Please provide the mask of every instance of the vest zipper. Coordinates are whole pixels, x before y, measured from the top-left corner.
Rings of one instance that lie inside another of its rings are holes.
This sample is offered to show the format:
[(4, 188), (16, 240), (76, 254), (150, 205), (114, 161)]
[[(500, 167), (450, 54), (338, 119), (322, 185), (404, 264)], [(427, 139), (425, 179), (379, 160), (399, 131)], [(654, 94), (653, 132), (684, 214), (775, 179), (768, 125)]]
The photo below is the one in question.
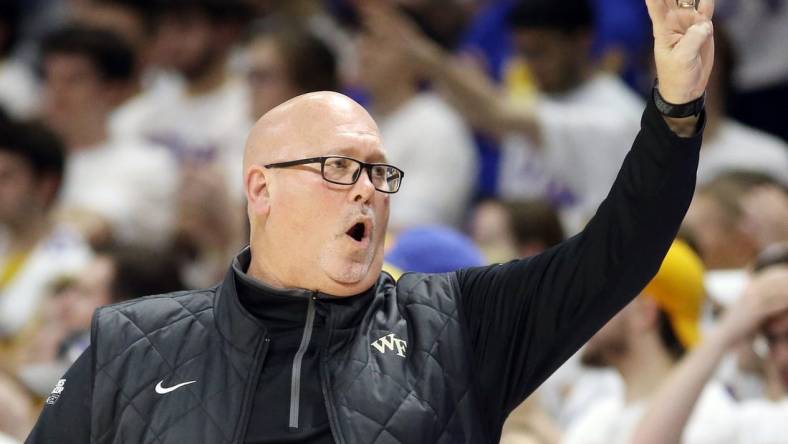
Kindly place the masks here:
[(266, 336), (257, 347), (254, 357), (254, 366), (251, 380), (247, 387), (242, 402), (241, 415), (238, 428), (239, 432), (234, 442), (240, 444), (244, 442), (245, 437), (249, 422), (249, 420), (253, 406), (254, 395), (261, 375), (261, 370), (265, 360), (270, 342), (270, 338)]
[(326, 407), (330, 427), (334, 441), (338, 444), (343, 444), (345, 441), (341, 433), (334, 405), (333, 394), (328, 388), (329, 375), (327, 365), (327, 349), (329, 348), (332, 338), (333, 329), (330, 304), (328, 304), (326, 320), (327, 336), (321, 350), (320, 363), (321, 387)]
[(316, 295), (313, 295), (309, 300), (304, 330), (299, 348), (296, 353), (293, 362), (291, 377), (290, 416), (289, 414), (289, 427), (293, 429), (297, 429), (299, 425), (300, 391), (301, 379), (301, 370), (303, 358), (308, 348), (310, 341), (313, 329), (315, 314), (315, 303)]

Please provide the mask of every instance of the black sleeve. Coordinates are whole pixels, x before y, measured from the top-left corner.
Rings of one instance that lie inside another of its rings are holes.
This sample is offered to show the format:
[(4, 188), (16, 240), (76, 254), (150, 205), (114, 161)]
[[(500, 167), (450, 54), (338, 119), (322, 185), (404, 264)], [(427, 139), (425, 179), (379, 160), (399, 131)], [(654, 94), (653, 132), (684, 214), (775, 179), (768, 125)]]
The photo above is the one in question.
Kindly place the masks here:
[(91, 348), (89, 346), (65, 374), (57, 385), (63, 389), (57, 394), (57, 389), (49, 396), (35, 426), (25, 442), (27, 444), (47, 444), (51, 443), (68, 444), (84, 444), (90, 442), (91, 409), (93, 361)]
[(641, 129), (608, 195), (584, 230), (569, 240), (537, 256), (500, 265), (457, 271), (460, 291), (461, 313), (468, 329), (481, 405), (491, 431), (500, 425), (512, 409), (520, 403), (616, 313), (635, 297), (655, 274), (676, 234), (693, 195), (702, 130), (692, 137), (680, 138), (672, 132), (653, 104), (649, 103), (642, 118)]

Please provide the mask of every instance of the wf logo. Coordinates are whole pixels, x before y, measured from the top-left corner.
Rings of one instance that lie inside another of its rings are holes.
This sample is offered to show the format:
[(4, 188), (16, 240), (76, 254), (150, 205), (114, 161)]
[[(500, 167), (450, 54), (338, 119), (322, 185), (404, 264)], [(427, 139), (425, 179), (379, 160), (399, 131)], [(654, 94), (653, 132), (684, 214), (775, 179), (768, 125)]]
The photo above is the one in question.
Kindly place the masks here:
[(382, 337), (370, 344), (380, 352), (384, 355), (386, 350), (395, 351), (396, 348), (396, 354), (401, 357), (405, 357), (405, 354), (407, 350), (407, 342), (399, 338), (396, 338), (394, 333), (390, 334)]

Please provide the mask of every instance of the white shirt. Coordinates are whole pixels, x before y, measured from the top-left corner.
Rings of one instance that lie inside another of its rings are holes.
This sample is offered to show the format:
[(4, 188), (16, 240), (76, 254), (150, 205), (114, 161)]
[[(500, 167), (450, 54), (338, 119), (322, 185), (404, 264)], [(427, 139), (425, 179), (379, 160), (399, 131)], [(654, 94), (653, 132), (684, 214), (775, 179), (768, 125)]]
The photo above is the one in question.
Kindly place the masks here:
[(9, 436), (1, 432), (0, 433), (0, 444), (20, 444), (20, 442)]
[(778, 402), (773, 402), (765, 400), (752, 400), (741, 403), (737, 413), (739, 430), (737, 444), (783, 444), (788, 443), (788, 399), (784, 399)]
[(571, 233), (579, 231), (607, 194), (640, 127), (639, 123), (644, 107), (643, 101), (616, 77), (600, 73), (566, 95), (547, 97), (536, 106), (543, 142), (538, 148), (524, 136), (512, 134), (503, 139), (499, 183), (500, 193), (508, 199), (544, 197), (560, 206), (565, 228)]
[(730, 119), (725, 119), (721, 123), (716, 133), (711, 137), (704, 138), (703, 145), (701, 150), (698, 171), (698, 183), (703, 184), (728, 171), (739, 170), (762, 173), (775, 179), (783, 184), (788, 185), (788, 145), (780, 139), (764, 132), (749, 127)]
[[(624, 403), (623, 397), (615, 397), (599, 401), (574, 423), (570, 425), (562, 441), (563, 444), (632, 444), (631, 437), (647, 406), (644, 401), (628, 405)], [(735, 403), (720, 384), (710, 383), (704, 390), (688, 422), (682, 437), (682, 444), (718, 444), (731, 442), (737, 432), (735, 417)]]
[[(60, 226), (55, 228), (36, 245), (12, 280), (0, 292), (0, 337), (13, 335), (30, 322), (36, 314), (40, 304), (52, 289), (53, 283), (63, 276), (75, 276), (88, 262), (92, 256), (90, 249), (79, 234), (65, 227)], [(7, 260), (9, 244), (9, 234), (3, 230), (0, 234), (0, 261)]]
[(23, 118), (30, 117), (35, 111), (37, 107), (37, 83), (31, 70), (23, 63), (15, 60), (7, 59), (0, 62), (0, 106), (12, 116), (19, 118)]
[(459, 227), (470, 198), (477, 174), (476, 149), (470, 132), (459, 115), (434, 93), (420, 93), (401, 106), (393, 113), (378, 121), (389, 163), (402, 169), (405, 173), (403, 182), (399, 192), (391, 197), (390, 227), (397, 230), (423, 224), (442, 224)]
[(78, 151), (68, 155), (64, 181), (61, 191), (59, 205), (63, 210), (76, 209), (95, 213), (104, 218), (112, 225), (113, 233), (119, 241), (155, 246), (167, 241), (172, 232), (175, 213), (175, 194), (178, 181), (177, 166), (169, 153), (163, 148), (144, 142), (118, 141)]
[(141, 124), (146, 139), (160, 145), (167, 147), (180, 165), (205, 166), (218, 163), (232, 192), (240, 196), (242, 189), (242, 160), (245, 140), (252, 124), (249, 118), (249, 105), (248, 90), (245, 84), (238, 79), (231, 79), (215, 91), (199, 96), (190, 96), (182, 86), (173, 94), (169, 94), (162, 101), (157, 103), (155, 112), (151, 113)]
[(788, 80), (788, 56), (784, 45), (788, 42), (788, 6), (784, 0), (719, 0), (714, 13), (724, 25), (731, 38), (738, 60), (734, 76), (736, 87), (746, 91), (771, 86)]

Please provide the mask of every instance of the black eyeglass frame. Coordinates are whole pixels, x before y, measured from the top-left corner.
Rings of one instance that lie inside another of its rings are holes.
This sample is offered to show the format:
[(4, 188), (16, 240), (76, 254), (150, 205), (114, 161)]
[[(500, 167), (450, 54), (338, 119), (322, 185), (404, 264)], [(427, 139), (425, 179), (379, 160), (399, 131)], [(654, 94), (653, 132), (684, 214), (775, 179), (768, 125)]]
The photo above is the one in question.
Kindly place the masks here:
[[(264, 165), (265, 168), (286, 168), (294, 166), (318, 163), (321, 165), (321, 175), (325, 181), (340, 185), (352, 185), (356, 183), (361, 176), (360, 171), (366, 170), (370, 182), (374, 185), (374, 181), (371, 174), (371, 167), (380, 166), (396, 169), (399, 173), (399, 179), (396, 190), (392, 191), (383, 190), (379, 188), (375, 187), (376, 190), (387, 194), (393, 194), (399, 191), (405, 173), (401, 169), (389, 164), (381, 163), (366, 163), (351, 157), (336, 155), (331, 156), (324, 156), (301, 159), (289, 161), (273, 163)], [(361, 165), (359, 172), (351, 183), (338, 182), (327, 178), (325, 174), (325, 161), (333, 158), (340, 158), (349, 160)]]

